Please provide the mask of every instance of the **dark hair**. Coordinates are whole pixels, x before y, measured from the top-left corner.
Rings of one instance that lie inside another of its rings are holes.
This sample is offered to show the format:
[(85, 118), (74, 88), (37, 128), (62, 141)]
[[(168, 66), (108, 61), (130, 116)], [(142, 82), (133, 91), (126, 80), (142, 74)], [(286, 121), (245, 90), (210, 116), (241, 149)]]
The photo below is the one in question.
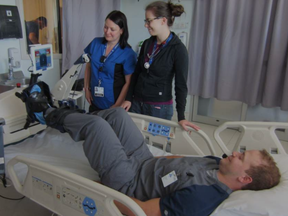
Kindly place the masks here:
[(147, 6), (145, 10), (151, 10), (156, 17), (165, 17), (168, 21), (168, 26), (172, 26), (175, 18), (181, 16), (181, 14), (185, 12), (183, 6), (178, 4), (174, 4), (169, 1), (168, 3), (161, 1), (155, 1), (157, 2), (153, 2)]
[[(119, 26), (121, 28), (123, 32), (120, 37), (119, 41), (119, 45), (123, 50), (127, 45), (127, 47), (131, 47), (128, 43), (129, 33), (128, 29), (127, 20), (126, 16), (122, 12), (115, 10), (111, 12), (107, 15), (107, 16), (105, 20), (109, 19)], [(103, 43), (105, 43), (107, 42), (105, 38), (104, 36)]]
[(251, 166), (248, 170), (244, 171), (251, 177), (252, 177), (252, 182), (246, 185), (241, 189), (244, 190), (258, 190), (269, 189), (277, 185), (280, 181), (281, 175), (279, 169), (276, 164), (272, 156), (265, 150), (261, 150), (260, 152), (263, 162), (263, 163), (257, 166)]
[(40, 21), (45, 25), (43, 26), (47, 26), (47, 19), (45, 17), (41, 16), (36, 19), (36, 20)]

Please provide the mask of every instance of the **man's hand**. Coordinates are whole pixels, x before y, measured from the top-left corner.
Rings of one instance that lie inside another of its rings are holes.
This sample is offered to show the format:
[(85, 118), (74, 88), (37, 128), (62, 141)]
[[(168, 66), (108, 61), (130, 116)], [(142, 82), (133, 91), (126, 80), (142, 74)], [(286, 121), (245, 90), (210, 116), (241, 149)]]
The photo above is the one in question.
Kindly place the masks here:
[(185, 120), (182, 120), (178, 122), (182, 127), (185, 131), (189, 131), (188, 130), (187, 126), (189, 126), (196, 130), (196, 131), (200, 130), (200, 127), (192, 123), (187, 120), (183, 119)]

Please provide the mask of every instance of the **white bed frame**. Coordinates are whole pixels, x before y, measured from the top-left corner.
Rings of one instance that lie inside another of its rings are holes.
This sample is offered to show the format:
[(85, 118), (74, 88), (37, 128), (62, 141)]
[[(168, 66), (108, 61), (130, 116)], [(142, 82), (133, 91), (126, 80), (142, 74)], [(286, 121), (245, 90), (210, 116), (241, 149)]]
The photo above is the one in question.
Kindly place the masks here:
[[(127, 196), (121, 193), (93, 181), (67, 171), (59, 169), (53, 166), (45, 164), (42, 162), (22, 157), (23, 156), (18, 156), (8, 162), (7, 168), (10, 177), (16, 190), (32, 200), (59, 215), (75, 216), (80, 215), (91, 215), (89, 216), (97, 215), (105, 216), (109, 215), (113, 216), (122, 215), (114, 204), (113, 200), (116, 200), (131, 208), (135, 215), (144, 216), (145, 214), (139, 206), (131, 199)], [(24, 184), (21, 184), (14, 170), (14, 165), (18, 163), (25, 163), (28, 167), (28, 173), (26, 178)]]
[[(100, 184), (80, 176), (47, 164), (20, 156), (18, 156), (9, 161), (7, 168), (10, 177), (17, 191), (39, 204), (59, 215), (67, 215), (71, 216), (82, 215), (121, 215), (112, 200), (116, 200), (128, 206), (135, 214), (140, 216), (145, 214), (142, 210), (135, 202), (125, 195), (104, 186)], [(135, 114), (130, 114), (134, 121), (145, 137), (149, 136), (149, 143), (152, 145), (161, 143), (164, 150), (167, 146), (167, 139), (171, 145), (171, 153), (183, 153), (187, 154), (188, 149), (190, 148), (190, 152), (196, 152), (197, 155), (204, 155), (191, 138), (188, 132), (183, 131), (177, 123), (152, 117)], [(240, 137), (236, 143), (234, 149), (243, 148), (243, 142), (252, 144), (253, 149), (261, 149), (264, 147), (273, 153), (286, 154), (280, 142), (276, 139), (275, 130), (277, 128), (288, 129), (288, 123), (282, 123), (244, 122), (227, 122), (216, 129), (214, 135), (222, 150), (227, 154), (231, 152), (226, 146), (220, 136), (221, 132), (228, 128), (240, 128), (242, 131)], [(170, 130), (169, 138), (160, 135), (156, 136), (147, 131), (151, 122), (171, 127)], [(21, 183), (13, 167), (18, 163), (23, 163), (27, 165), (28, 171), (25, 181)], [(198, 133), (205, 139), (208, 145), (211, 145), (211, 141), (201, 129)], [(210, 146), (211, 153), (215, 154), (214, 148)], [(184, 143), (189, 148), (184, 148)], [(180, 150), (177, 149), (179, 143)]]
[[(7, 170), (16, 190), (32, 200), (59, 215), (106, 215), (121, 215), (112, 200), (116, 200), (126, 205), (137, 215), (145, 215), (141, 208), (131, 199), (125, 195), (95, 182), (77, 175), (39, 161), (23, 157), (24, 156), (18, 156), (10, 160), (7, 166)], [(130, 114), (137, 126), (142, 132), (144, 137), (149, 140), (149, 145), (160, 147), (166, 150), (168, 143), (171, 147), (171, 152), (175, 154), (191, 154), (204, 156), (203, 152), (191, 138), (191, 133), (195, 132), (191, 127), (188, 132), (181, 129), (179, 125), (175, 122), (165, 120), (137, 114)], [(20, 182), (14, 168), (17, 163), (24, 163), (29, 169), (24, 182)], [(200, 129), (197, 133), (203, 138), (208, 146), (212, 155), (217, 155), (208, 136)], [(152, 123), (158, 127), (164, 127), (167, 134), (161, 135), (148, 132)], [(84, 200), (91, 202), (87, 204), (90, 207), (84, 207), (85, 204)], [(93, 206), (97, 207), (97, 214), (96, 211)]]
[[(216, 156), (216, 151), (209, 137), (201, 130), (196, 132), (193, 128), (189, 128), (189, 132), (184, 131), (179, 125), (178, 123), (171, 121), (153, 117), (149, 116), (132, 113), (129, 113), (135, 123), (143, 135), (149, 145), (160, 147), (162, 150), (170, 152), (174, 154), (189, 155), (198, 155), (205, 156), (204, 152), (199, 148), (199, 144), (196, 144), (194, 140), (192, 139), (193, 135), (199, 135), (207, 146), (209, 150), (210, 155)], [(169, 131), (168, 135), (164, 136), (153, 133), (149, 131), (149, 124), (151, 128), (151, 124), (161, 127), (166, 127)]]

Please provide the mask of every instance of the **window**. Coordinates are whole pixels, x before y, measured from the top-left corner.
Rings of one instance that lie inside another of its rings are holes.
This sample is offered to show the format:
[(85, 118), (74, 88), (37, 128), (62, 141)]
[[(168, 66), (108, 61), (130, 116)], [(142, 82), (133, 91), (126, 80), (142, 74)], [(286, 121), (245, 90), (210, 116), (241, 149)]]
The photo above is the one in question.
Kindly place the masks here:
[(21, 50), (23, 59), (28, 59), (28, 50), (29, 44), (52, 44), (54, 56), (54, 58), (61, 58), (62, 48), (62, 0), (17, 0), (16, 3), (18, 7), (22, 22), (23, 38), (20, 42), (21, 42)]

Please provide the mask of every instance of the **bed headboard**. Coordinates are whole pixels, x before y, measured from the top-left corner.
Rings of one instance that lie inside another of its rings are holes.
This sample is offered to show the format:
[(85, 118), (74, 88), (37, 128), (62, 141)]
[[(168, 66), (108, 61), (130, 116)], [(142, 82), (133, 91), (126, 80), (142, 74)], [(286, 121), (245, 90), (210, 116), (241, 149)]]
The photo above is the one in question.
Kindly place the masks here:
[[(220, 147), (225, 154), (229, 155), (233, 151), (237, 151), (242, 152), (246, 150), (265, 149), (271, 154), (287, 154), (276, 134), (278, 129), (288, 129), (288, 123), (280, 122), (257, 122), (241, 121), (236, 122), (226, 122), (217, 128), (214, 133), (214, 137)], [(232, 147), (232, 151), (227, 148), (219, 134), (228, 128), (232, 128), (240, 130), (240, 135), (233, 148)]]

